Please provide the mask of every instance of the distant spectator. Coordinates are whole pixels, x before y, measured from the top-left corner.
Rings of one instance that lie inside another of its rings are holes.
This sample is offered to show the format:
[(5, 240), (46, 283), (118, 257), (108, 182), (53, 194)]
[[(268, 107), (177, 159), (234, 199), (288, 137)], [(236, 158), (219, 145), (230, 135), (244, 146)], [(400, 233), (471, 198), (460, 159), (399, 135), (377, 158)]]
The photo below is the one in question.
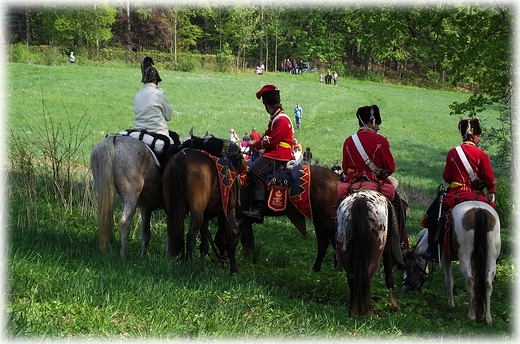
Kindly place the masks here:
[(341, 167), (339, 166), (338, 161), (339, 160), (334, 160), (333, 165), (331, 168), (331, 170), (337, 174), (340, 181), (343, 182), (344, 178), (344, 175)]
[(303, 154), (303, 163), (309, 165), (311, 164), (312, 158), (312, 154), (311, 149), (310, 147), (306, 147), (306, 151)]
[(295, 137), (293, 141), (293, 146), (297, 147), (297, 148), (301, 153), (302, 151), (302, 147), (301, 145)]
[(73, 52), (70, 52), (69, 59), (70, 63), (75, 63), (75, 57)]
[(316, 158), (314, 164), (313, 165), (317, 166), (321, 166), (320, 161), (319, 163), (319, 158)]
[(323, 82), (323, 74), (320, 73), (319, 78), (319, 83), (322, 84)]
[(232, 127), (230, 130), (230, 138), (229, 140), (234, 143), (238, 143), (239, 139), (239, 138), (236, 132)]
[(301, 119), (303, 115), (303, 112), (302, 107), (301, 107), (299, 102), (295, 105), (294, 111), (297, 129), (300, 129), (301, 127)]
[(250, 140), (250, 136), (246, 133), (243, 138), (240, 145), (242, 154), (244, 155), (244, 157), (248, 155), (250, 150), (248, 143)]
[(334, 85), (337, 86), (338, 84), (338, 75), (336, 71), (335, 70), (333, 77), (334, 81)]
[(302, 154), (301, 152), (296, 145), (293, 146), (293, 150), (294, 160), (299, 164), (303, 163), (302, 162)]

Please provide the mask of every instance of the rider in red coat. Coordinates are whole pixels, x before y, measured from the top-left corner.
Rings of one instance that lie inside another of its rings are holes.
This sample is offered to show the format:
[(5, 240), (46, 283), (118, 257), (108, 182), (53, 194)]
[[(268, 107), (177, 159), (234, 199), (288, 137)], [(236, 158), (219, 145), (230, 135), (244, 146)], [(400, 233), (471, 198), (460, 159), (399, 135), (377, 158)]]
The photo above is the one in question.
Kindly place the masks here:
[[(449, 184), (449, 189), (443, 200), (443, 210), (450, 209), (460, 202), (468, 199), (485, 201), (494, 207), (495, 196), (496, 192), (494, 174), (488, 155), (478, 147), (480, 140), (481, 129), (478, 118), (464, 119), (459, 122), (458, 129), (463, 139), (463, 143), (459, 146), (451, 149), (447, 155), (445, 168), (443, 174), (443, 180)], [(440, 199), (436, 198), (428, 210), (420, 225), (428, 228), (428, 239), (429, 247), (423, 255), (423, 258), (432, 261), (438, 261), (438, 242), (435, 242), (436, 233), (439, 229), (437, 224)], [(456, 148), (460, 147), (469, 164), (474, 174), (473, 181), (461, 157)], [(487, 189), (487, 193), (484, 198), (484, 189)], [(439, 238), (443, 237), (439, 234)]]
[(395, 171), (396, 165), (391, 152), (388, 140), (378, 133), (381, 120), (379, 108), (375, 105), (358, 108), (356, 115), (360, 127), (357, 132), (360, 141), (369, 158), (379, 170), (377, 174), (368, 166), (356, 147), (351, 135), (345, 141), (343, 147), (343, 156), (342, 167), (346, 175), (345, 182), (350, 183), (358, 181), (363, 177), (377, 183), (390, 183), (387, 177)]
[[(363, 180), (368, 180), (380, 184), (391, 184), (395, 187), (398, 181), (393, 177), (388, 177), (395, 172), (396, 164), (393, 157), (388, 140), (383, 136), (376, 133), (380, 130), (381, 118), (379, 109), (377, 105), (371, 105), (358, 108), (356, 115), (360, 127), (356, 133), (360, 143), (366, 153), (372, 164), (369, 166), (356, 146), (352, 135), (345, 140), (343, 147), (343, 156), (342, 167), (346, 175), (344, 182), (340, 187)], [(396, 215), (403, 248), (408, 246), (408, 239), (405, 224), (406, 219), (403, 206), (399, 195), (394, 189), (392, 202)]]
[(275, 85), (266, 85), (256, 93), (257, 100), (261, 98), (266, 110), (270, 115), (270, 118), (267, 129), (261, 139), (257, 141), (252, 140), (248, 143), (257, 149), (264, 149), (262, 156), (258, 159), (249, 171), (251, 206), (249, 210), (241, 212), (245, 215), (260, 223), (263, 223), (263, 208), (267, 185), (267, 175), (280, 167), (282, 163), (290, 161), (293, 157), (293, 128), (291, 120), (283, 111), (280, 99), (280, 91)]
[(480, 139), (481, 130), (478, 119), (466, 119), (459, 122), (459, 129), (464, 141), (460, 146), (470, 165), (475, 175), (478, 179), (472, 182), (469, 173), (466, 169), (462, 160), (456, 149), (452, 148), (447, 154), (446, 163), (443, 175), (444, 181), (450, 184), (450, 189), (445, 197), (444, 202), (445, 206), (449, 208), (455, 206), (455, 196), (461, 192), (477, 192), (483, 194), (483, 188), (487, 189), (487, 193), (486, 197), (489, 202), (494, 202), (496, 192), (494, 174), (488, 155), (482, 150), (478, 146)]

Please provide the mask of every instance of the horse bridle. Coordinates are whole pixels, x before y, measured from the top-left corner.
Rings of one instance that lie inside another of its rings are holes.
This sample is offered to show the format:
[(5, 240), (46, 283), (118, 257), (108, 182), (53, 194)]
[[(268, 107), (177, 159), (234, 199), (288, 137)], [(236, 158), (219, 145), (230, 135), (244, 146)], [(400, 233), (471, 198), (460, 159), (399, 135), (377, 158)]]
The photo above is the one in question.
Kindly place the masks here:
[[(432, 267), (431, 272), (426, 272), (426, 268), (428, 264), (425, 265), (425, 268), (423, 268), (418, 265), (417, 262), (415, 255), (415, 246), (413, 249), (408, 252), (413, 255), (413, 264), (415, 264), (416, 270), (415, 268), (412, 274), (407, 274), (406, 278), (403, 279), (402, 284), (403, 286), (407, 286), (411, 288), (413, 289), (411, 290), (421, 290), (422, 286), (432, 273), (435, 268), (435, 265)], [(419, 274), (418, 282), (413, 285), (410, 283), (410, 279), (412, 275), (416, 275)]]

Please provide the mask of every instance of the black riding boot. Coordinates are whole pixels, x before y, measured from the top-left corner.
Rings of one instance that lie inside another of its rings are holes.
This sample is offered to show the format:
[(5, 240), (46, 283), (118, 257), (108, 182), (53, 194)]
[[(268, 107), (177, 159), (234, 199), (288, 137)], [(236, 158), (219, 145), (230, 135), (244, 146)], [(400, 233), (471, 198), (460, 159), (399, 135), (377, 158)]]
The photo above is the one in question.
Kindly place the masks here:
[(263, 212), (262, 210), (264, 201), (255, 200), (252, 203), (251, 209), (242, 211), (242, 214), (252, 219), (254, 222), (259, 223), (263, 223)]

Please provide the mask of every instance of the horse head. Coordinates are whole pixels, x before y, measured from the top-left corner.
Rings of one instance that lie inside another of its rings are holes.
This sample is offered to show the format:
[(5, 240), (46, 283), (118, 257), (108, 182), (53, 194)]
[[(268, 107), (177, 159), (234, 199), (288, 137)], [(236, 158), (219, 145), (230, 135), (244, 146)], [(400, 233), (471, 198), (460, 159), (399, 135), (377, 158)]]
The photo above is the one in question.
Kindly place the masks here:
[(402, 284), (403, 284), (403, 290), (410, 291), (421, 290), (423, 284), (429, 276), (429, 268), (426, 260), (421, 257), (421, 254), (426, 250), (428, 243), (428, 229), (424, 229), (419, 232), (417, 245), (403, 254), (403, 258), (405, 266)]

